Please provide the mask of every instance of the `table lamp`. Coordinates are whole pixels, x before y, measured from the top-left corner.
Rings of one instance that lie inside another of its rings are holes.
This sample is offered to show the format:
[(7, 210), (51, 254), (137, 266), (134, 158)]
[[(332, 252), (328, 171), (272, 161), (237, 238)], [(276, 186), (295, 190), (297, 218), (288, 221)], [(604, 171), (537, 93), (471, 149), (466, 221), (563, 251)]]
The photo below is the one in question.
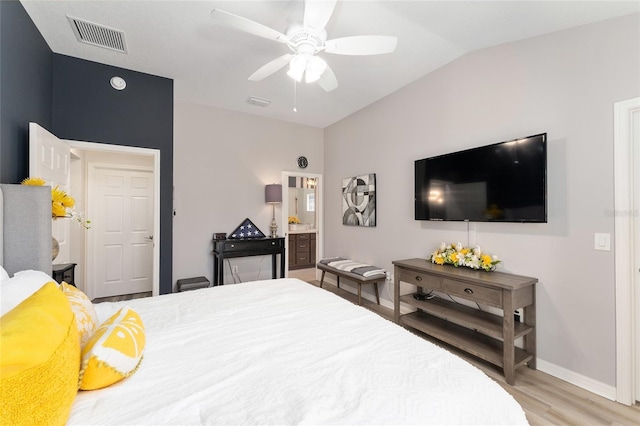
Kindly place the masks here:
[(272, 221), (270, 227), (271, 234), (271, 238), (277, 237), (277, 229), (278, 227), (275, 218), (275, 205), (281, 203), (282, 203), (282, 185), (278, 184), (270, 184), (265, 186), (265, 202), (272, 205)]

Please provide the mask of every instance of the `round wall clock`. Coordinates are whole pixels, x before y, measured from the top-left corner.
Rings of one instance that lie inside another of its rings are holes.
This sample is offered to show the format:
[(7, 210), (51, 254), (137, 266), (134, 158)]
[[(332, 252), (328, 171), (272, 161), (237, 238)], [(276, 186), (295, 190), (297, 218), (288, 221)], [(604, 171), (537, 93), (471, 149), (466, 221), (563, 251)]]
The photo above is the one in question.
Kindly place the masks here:
[(305, 168), (308, 166), (308, 160), (305, 156), (301, 156), (297, 158), (297, 163), (299, 167), (304, 169)]

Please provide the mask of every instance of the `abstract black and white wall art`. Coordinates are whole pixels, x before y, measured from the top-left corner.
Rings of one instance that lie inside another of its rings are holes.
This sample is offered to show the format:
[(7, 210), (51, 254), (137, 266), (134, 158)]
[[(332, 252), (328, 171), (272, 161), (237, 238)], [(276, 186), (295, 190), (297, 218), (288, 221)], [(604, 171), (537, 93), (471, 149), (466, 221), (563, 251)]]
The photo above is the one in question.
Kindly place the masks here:
[(355, 226), (376, 227), (376, 176), (374, 172), (373, 174), (364, 175), (343, 179), (342, 189), (343, 225)]

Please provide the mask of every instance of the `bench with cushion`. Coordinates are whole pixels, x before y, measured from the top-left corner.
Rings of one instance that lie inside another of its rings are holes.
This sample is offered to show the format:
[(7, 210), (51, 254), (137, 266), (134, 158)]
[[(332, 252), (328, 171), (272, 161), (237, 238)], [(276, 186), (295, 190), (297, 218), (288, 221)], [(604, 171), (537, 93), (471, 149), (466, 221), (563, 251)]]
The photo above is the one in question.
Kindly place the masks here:
[(340, 277), (356, 282), (358, 289), (358, 304), (361, 305), (361, 286), (364, 284), (373, 284), (377, 303), (380, 304), (378, 288), (378, 283), (386, 281), (386, 271), (381, 268), (347, 259), (338, 257), (320, 260), (317, 264), (317, 268), (322, 271), (320, 287), (322, 287), (326, 271), (335, 275), (337, 279), (337, 286), (340, 287)]

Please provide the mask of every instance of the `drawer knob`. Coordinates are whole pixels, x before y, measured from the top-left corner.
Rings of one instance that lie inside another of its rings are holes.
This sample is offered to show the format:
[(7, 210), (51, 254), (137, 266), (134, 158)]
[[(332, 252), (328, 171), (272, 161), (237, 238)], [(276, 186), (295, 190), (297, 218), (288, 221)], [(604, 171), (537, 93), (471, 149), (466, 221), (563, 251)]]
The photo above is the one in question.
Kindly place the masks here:
[(422, 281), (423, 278), (422, 277), (418, 275), (418, 276), (415, 277), (416, 281)]
[(465, 287), (464, 292), (468, 294), (473, 294), (473, 290), (470, 288), (466, 288)]

